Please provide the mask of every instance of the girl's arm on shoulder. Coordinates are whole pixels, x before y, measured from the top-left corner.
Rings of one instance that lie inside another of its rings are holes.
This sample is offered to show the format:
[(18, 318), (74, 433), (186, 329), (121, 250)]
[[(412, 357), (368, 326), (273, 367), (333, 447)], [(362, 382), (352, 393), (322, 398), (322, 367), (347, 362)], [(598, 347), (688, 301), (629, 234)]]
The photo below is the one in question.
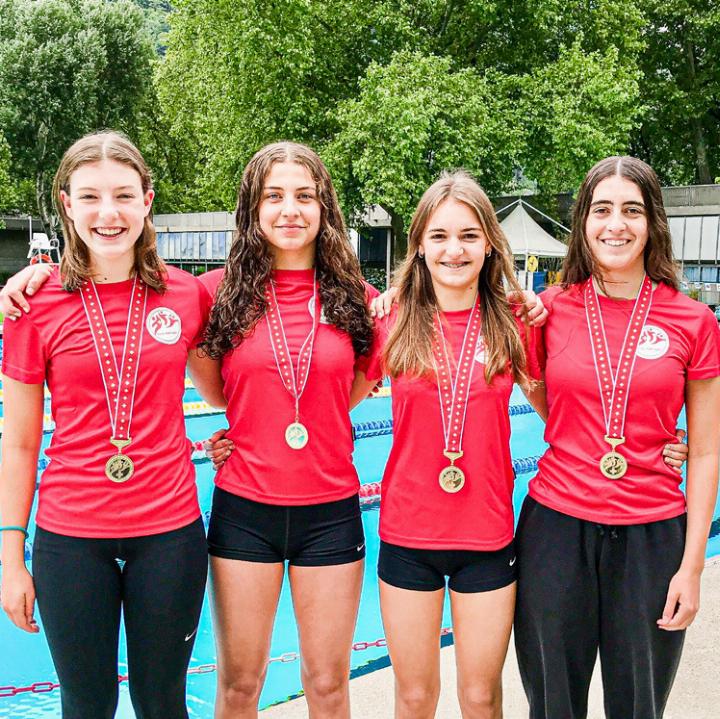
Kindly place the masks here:
[(21, 310), (27, 313), (30, 312), (30, 306), (24, 295), (31, 296), (43, 285), (53, 272), (55, 265), (43, 264), (35, 264), (27, 267), (10, 277), (5, 285), (0, 291), (0, 310), (7, 319), (14, 320), (21, 316)]
[(224, 385), (221, 374), (221, 361), (209, 358), (206, 354), (197, 348), (193, 348), (188, 355), (188, 370), (191, 378), (196, 388), (204, 400), (212, 406), (224, 409), (227, 407), (227, 401), (224, 395)]
[[(43, 384), (25, 384), (4, 375), (3, 379), (4, 401), (4, 422), (2, 440), (2, 464), (0, 468), (0, 522), (2, 526), (27, 527), (34, 495), (39, 451), (42, 438), (44, 402)], [(2, 531), (2, 606), (14, 624), (28, 632), (35, 633), (39, 630), (33, 618), (35, 596), (32, 579), (25, 566), (24, 553), (25, 536), (21, 531)]]
[(522, 391), (529, 402), (543, 421), (547, 423), (548, 411), (546, 393), (546, 389), (544, 381), (539, 381), (530, 389), (521, 386)]

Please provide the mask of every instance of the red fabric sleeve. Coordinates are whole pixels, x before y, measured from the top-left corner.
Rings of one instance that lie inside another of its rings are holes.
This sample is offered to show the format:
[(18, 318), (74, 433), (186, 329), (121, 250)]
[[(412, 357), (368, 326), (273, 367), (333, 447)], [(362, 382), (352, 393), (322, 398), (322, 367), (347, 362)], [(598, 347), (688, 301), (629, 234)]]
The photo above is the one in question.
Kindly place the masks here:
[(695, 335), (695, 344), (691, 355), (687, 373), (687, 379), (692, 380), (707, 379), (720, 376), (720, 326), (711, 310), (707, 308), (701, 312)]
[(2, 370), (3, 374), (15, 380), (28, 384), (39, 384), (44, 382), (46, 377), (47, 350), (44, 342), (40, 334), (28, 315), (24, 314), (14, 322), (9, 320), (4, 322), (3, 353)]

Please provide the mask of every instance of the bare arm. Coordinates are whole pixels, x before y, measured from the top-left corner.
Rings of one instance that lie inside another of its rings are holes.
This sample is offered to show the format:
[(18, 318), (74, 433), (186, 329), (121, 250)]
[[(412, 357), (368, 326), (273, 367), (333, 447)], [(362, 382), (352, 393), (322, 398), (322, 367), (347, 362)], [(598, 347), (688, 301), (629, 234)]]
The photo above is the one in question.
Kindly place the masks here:
[(370, 380), (366, 377), (365, 373), (360, 370), (356, 370), (350, 393), (350, 409), (352, 409), (368, 396), (377, 383), (377, 380)]
[(227, 401), (224, 395), (224, 385), (221, 374), (219, 360), (213, 360), (197, 349), (192, 349), (188, 355), (188, 370), (191, 378), (196, 388), (206, 402), (215, 407), (226, 409)]
[[(0, 469), (0, 521), (3, 526), (14, 526), (27, 527), (35, 490), (38, 457), (42, 436), (43, 414), (43, 384), (25, 384), (4, 376), (3, 380), (4, 398), (4, 423), (2, 441), (2, 465)], [(33, 618), (35, 595), (32, 579), (24, 564), (24, 536), (20, 531), (2, 531), (2, 606), (13, 623), (26, 631), (35, 633), (39, 630)]]
[(538, 382), (532, 390), (529, 390), (521, 386), (521, 388), (525, 396), (543, 421), (543, 422), (547, 422), (548, 411), (546, 395), (546, 388), (544, 382)]
[(686, 387), (686, 412), (688, 425), (689, 449), (686, 490), (687, 498), (687, 526), (684, 552), (680, 568), (671, 581), (663, 615), (658, 621), (658, 627), (667, 630), (680, 630), (686, 628), (693, 620), (699, 608), (700, 578), (704, 567), (706, 546), (717, 494), (720, 445), (720, 377), (709, 379), (688, 381)]

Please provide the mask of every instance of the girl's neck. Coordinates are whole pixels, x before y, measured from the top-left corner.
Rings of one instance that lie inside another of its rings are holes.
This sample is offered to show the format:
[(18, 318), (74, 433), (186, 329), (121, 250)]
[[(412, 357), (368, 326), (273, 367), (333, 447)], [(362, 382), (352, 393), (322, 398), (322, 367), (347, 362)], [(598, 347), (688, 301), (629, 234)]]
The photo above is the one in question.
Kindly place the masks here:
[(275, 252), (273, 258), (273, 270), (303, 270), (312, 269), (315, 264), (315, 255), (314, 248), (309, 248), (311, 251), (303, 250), (295, 252), (283, 251)]
[(449, 312), (466, 310), (470, 309), (474, 306), (476, 297), (478, 292), (478, 285), (475, 281), (472, 285), (460, 288), (434, 287), (437, 305), (440, 310), (444, 312)]
[(639, 267), (620, 271), (602, 271), (601, 276), (602, 282), (595, 280), (595, 285), (598, 293), (613, 299), (635, 299), (639, 293), (645, 274), (644, 264)]
[(97, 283), (113, 283), (125, 281), (133, 277), (135, 264), (134, 251), (118, 258), (108, 259), (95, 256), (91, 256), (90, 269), (93, 281)]

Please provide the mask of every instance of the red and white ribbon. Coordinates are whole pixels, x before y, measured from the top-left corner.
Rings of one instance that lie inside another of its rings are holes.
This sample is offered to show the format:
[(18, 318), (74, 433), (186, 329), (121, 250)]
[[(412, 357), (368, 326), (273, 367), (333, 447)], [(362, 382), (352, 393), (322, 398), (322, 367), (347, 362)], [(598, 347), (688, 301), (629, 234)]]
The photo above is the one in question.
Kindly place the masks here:
[(276, 296), (273, 281), (269, 282), (265, 290), (265, 294), (267, 305), (266, 314), (271, 345), (279, 375), (286, 389), (294, 399), (295, 405), (295, 418), (298, 422), (299, 402), (307, 382), (311, 365), (314, 342), (320, 319), (319, 295), (317, 289), (317, 283), (314, 278), (313, 285), (313, 302), (314, 310), (311, 330), (301, 346), (296, 370), (293, 366), (280, 311)]
[(456, 364), (454, 378), (446, 340), (444, 334), (440, 313), (436, 309), (435, 326), (435, 338), (433, 346), (433, 357), (435, 366), (445, 445), (445, 452), (461, 453), (462, 441), (471, 380), (475, 363), (474, 359), (481, 330), (481, 319), (480, 300), (478, 296), (470, 313), (464, 336), (460, 357)]
[(586, 316), (607, 436), (613, 438), (623, 438), (630, 386), (637, 354), (636, 353), (643, 327), (649, 314), (652, 301), (652, 281), (645, 275), (627, 327), (616, 370), (613, 372), (607, 340), (598, 298), (592, 277), (586, 282), (584, 293)]
[(128, 311), (128, 316), (121, 360), (119, 367), (95, 283), (91, 280), (84, 281), (80, 293), (83, 306), (91, 332), (104, 386), (113, 440), (129, 440), (136, 391), (138, 370), (140, 361), (147, 300), (147, 287), (143, 281), (136, 277), (133, 283)]

